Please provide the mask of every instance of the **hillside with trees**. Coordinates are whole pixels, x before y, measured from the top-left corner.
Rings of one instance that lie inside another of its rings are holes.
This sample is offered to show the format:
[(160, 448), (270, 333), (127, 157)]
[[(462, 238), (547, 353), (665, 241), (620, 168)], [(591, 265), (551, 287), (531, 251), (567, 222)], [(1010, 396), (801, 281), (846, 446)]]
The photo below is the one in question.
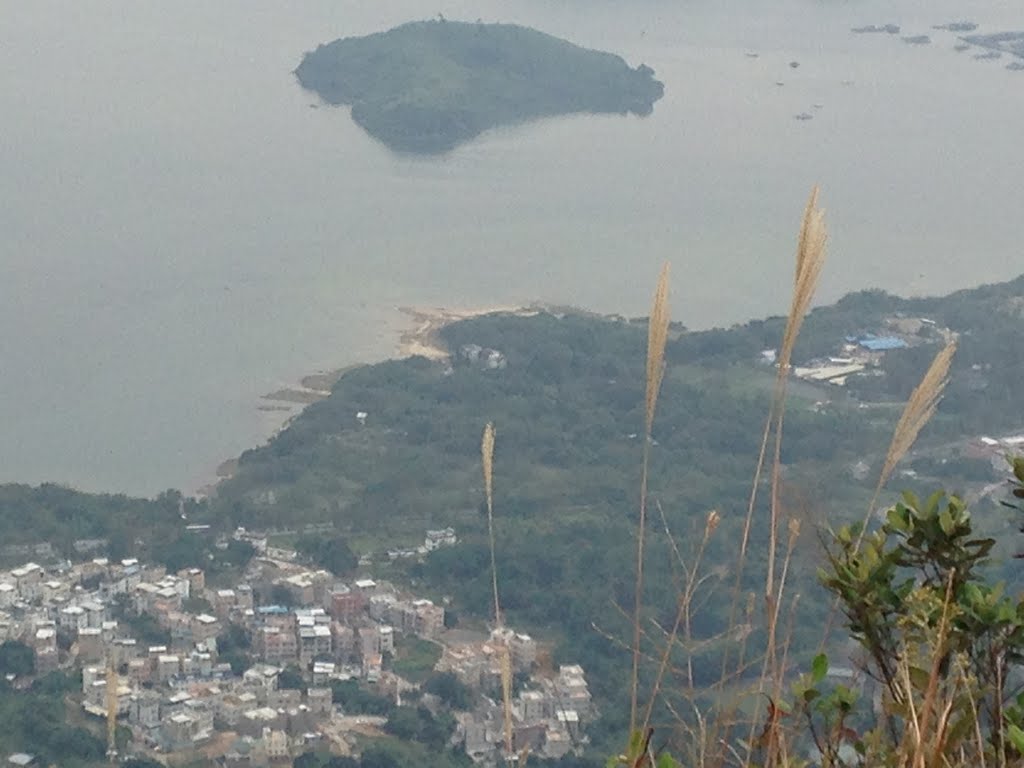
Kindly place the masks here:
[[(621, 734), (625, 726), (629, 622), (625, 609), (632, 604), (635, 512), (643, 446), (646, 321), (569, 312), (540, 312), (532, 316), (489, 315), (448, 325), (440, 337), (452, 354), (449, 363), (414, 358), (358, 368), (341, 377), (329, 398), (310, 406), (274, 439), (241, 455), (237, 472), (209, 502), (186, 501), (172, 491), (153, 501), (85, 495), (52, 486), (0, 488), (0, 521), (14, 542), (52, 540), (68, 553), (76, 536), (106, 536), (126, 553), (139, 544), (168, 566), (203, 565), (212, 574), (240, 566), (252, 552), (213, 547), (217, 531), (331, 524), (331, 535), (298, 537), (294, 546), (311, 561), (349, 573), (360, 555), (373, 553), (374, 563), (362, 571), (413, 581), (436, 597), (451, 596), (453, 612), (471, 621), (490, 615), (490, 568), (480, 466), (480, 433), (486, 421), (496, 424), (495, 522), (503, 606), (510, 623), (555, 641), (554, 662), (568, 657), (585, 665), (604, 718), (596, 733)], [(676, 544), (699, 542), (714, 509), (716, 532), (703, 551), (702, 600), (691, 624), (694, 687), (713, 685), (734, 642), (730, 578), (776, 372), (763, 353), (778, 346), (785, 320), (772, 318), (727, 329), (694, 332), (672, 325), (665, 351), (665, 374), (650, 442), (651, 518), (644, 602), (651, 627), (671, 625), (689, 551)], [(1023, 278), (940, 298), (907, 300), (877, 292), (858, 293), (808, 314), (793, 357), (798, 364), (837, 353), (846, 338), (887, 329), (895, 321), (922, 317), (959, 337), (944, 401), (907, 458), (896, 486), (929, 494), (940, 485), (969, 495), (1004, 478), (991, 462), (965, 458), (958, 451), (971, 437), (1014, 432), (1014, 388), (1023, 362), (1009, 341), (1024, 332)], [(804, 595), (791, 618), (793, 663), (808, 662), (828, 618), (828, 601), (814, 574), (824, 557), (818, 538), (821, 527), (855, 521), (869, 505), (875, 480), (902, 406), (942, 341), (926, 333), (879, 358), (870, 375), (848, 379), (846, 386), (793, 380), (781, 453), (783, 503), (803, 524), (793, 550), (794, 589)], [(1000, 537), (984, 573), (1019, 580), (1006, 557), (1014, 553), (1013, 513), (999, 506), (1002, 491), (975, 503), (978, 535)], [(382, 553), (396, 542), (420, 542), (426, 529), (455, 527), (460, 543), (420, 559), (390, 561)], [(767, 532), (763, 492), (751, 532), (751, 561), (740, 587), (753, 593)], [(766, 640), (755, 627), (743, 642), (755, 649)], [(213, 526), (209, 535), (185, 529), (197, 521)]]
[[(353, 370), (339, 381), (329, 399), (313, 405), (268, 445), (242, 455), (237, 476), (223, 484), (210, 512), (222, 524), (266, 526), (331, 520), (349, 541), (413, 540), (426, 529), (451, 525), (459, 531), (460, 544), (403, 567), (407, 576), (453, 598), (460, 614), (488, 616), (489, 565), (479, 465), (479, 434), (486, 420), (496, 425), (496, 525), (504, 607), (512, 621), (555, 638), (585, 664), (606, 702), (605, 715), (621, 718), (626, 656), (620, 644), (627, 626), (620, 608), (632, 601), (633, 516), (642, 447), (646, 322), (569, 313), (541, 313), (533, 317), (493, 315), (452, 324), (441, 333), (453, 356), (450, 366), (417, 358)], [(652, 439), (650, 487), (657, 504), (645, 601), (659, 626), (670, 622), (680, 576), (668, 535), (690, 540), (703, 529), (708, 510), (720, 511), (722, 531), (703, 554), (711, 572), (695, 636), (717, 639), (728, 624), (728, 605), (714, 598), (731, 588), (714, 573), (733, 559), (775, 374), (760, 352), (778, 344), (784, 320), (770, 319), (728, 329), (691, 333), (674, 326), (666, 349), (667, 368)], [(892, 352), (878, 363), (884, 392), (851, 381), (847, 388), (799, 382), (790, 393), (782, 455), (787, 503), (806, 520), (795, 556), (810, 574), (821, 555), (814, 532), (821, 523), (838, 524), (864, 511), (900, 407), (940, 345), (933, 341)], [(920, 438), (922, 451), (975, 434), (966, 430), (1007, 428), (1018, 360), (999, 361), (999, 339), (1021, 330), (1021, 317), (1006, 310), (992, 320), (993, 300), (1011, 308), (1024, 287), (1019, 280), (938, 299), (906, 300), (876, 292), (856, 294), (809, 314), (796, 353), (800, 360), (836, 353), (845, 336), (883, 327), (889, 318), (924, 314), (960, 334), (962, 357), (955, 360), (947, 400)], [(807, 595), (794, 622), (794, 648), (813, 648), (824, 620), (825, 601), (813, 597), (820, 588), (812, 578), (798, 585)], [(902, 476), (900, 486), (931, 492), (939, 482), (965, 488), (969, 479), (936, 462), (931, 476)], [(703, 686), (718, 678), (723, 641), (708, 642), (701, 645), (694, 683)], [(988, 358), (991, 398), (970, 398), (975, 361)], [(987, 529), (1009, 526), (1009, 514), (993, 505)], [(501, 366), (482, 365), (477, 349), (500, 352)], [(992, 466), (980, 465), (981, 480), (990, 484), (999, 478)], [(762, 543), (767, 532), (756, 522), (751, 541)], [(870, 469), (863, 477), (852, 469), (861, 461)]]

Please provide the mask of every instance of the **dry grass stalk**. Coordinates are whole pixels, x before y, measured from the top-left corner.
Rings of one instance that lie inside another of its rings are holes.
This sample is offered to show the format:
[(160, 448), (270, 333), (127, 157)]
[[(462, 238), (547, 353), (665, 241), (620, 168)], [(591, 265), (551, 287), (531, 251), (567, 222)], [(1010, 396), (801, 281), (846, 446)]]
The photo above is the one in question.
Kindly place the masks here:
[(805, 317), (810, 307), (824, 263), (827, 239), (827, 231), (825, 225), (825, 212), (818, 208), (819, 188), (814, 186), (805, 208), (798, 239), (792, 299), (779, 357), (779, 364), (781, 375), (788, 373), (794, 347)]
[[(500, 606), (496, 560), (496, 542), (493, 521), (494, 498), (493, 489), (493, 469), (495, 438), (495, 431), (493, 423), (488, 422), (484, 428), (481, 444), (481, 453), (487, 512), (495, 622), (496, 628), (500, 629), (504, 626)], [(511, 654), (506, 640), (501, 649), (501, 674), (505, 746), (506, 759), (510, 762), (514, 761), (512, 733), (512, 708), (511, 703), (512, 683)]]
[[(949, 379), (949, 371), (957, 347), (956, 340), (951, 340), (939, 351), (919, 383), (912, 392), (896, 426), (871, 500), (866, 511), (856, 543), (857, 550), (863, 541), (881, 493), (896, 467), (913, 446), (920, 432), (935, 413)], [(830, 633), (838, 608), (838, 598), (832, 604), (819, 650), (823, 649)]]
[[(985, 740), (981, 731), (981, 717), (974, 695), (968, 695), (966, 699), (972, 715), (974, 737), (977, 751), (977, 757), (980, 768), (987, 768), (985, 754)], [(956, 662), (958, 678), (963, 689), (970, 690), (970, 685), (967, 672), (962, 658), (956, 657)], [(1000, 740), (1000, 754), (1005, 754), (1003, 746)]]
[(924, 426), (930, 421), (936, 410), (949, 379), (950, 366), (957, 347), (955, 339), (937, 353), (925, 375), (911, 394), (894, 431), (873, 496), (857, 541), (858, 548), (862, 541), (879, 496), (895, 468), (912, 447)]
[(646, 373), (645, 414), (645, 428), (648, 435), (652, 430), (656, 406), (664, 371), (664, 356), (670, 321), (668, 300), (670, 267), (666, 262), (659, 275), (649, 320)]
[(500, 663), (503, 709), (503, 719), (506, 760), (510, 763), (514, 760), (513, 743), (512, 698), (512, 688), (513, 687), (511, 653), (507, 642), (502, 645), (500, 656)]
[(489, 422), (485, 427), (482, 438), (481, 449), (487, 513), (493, 595), (495, 626), (500, 628), (503, 624), (500, 608), (496, 562), (495, 545), (495, 536), (493, 522), (493, 460), (495, 440), (495, 430), (493, 424)]
[[(817, 207), (819, 189), (814, 186), (805, 208), (798, 237), (793, 293), (780, 353), (772, 404), (767, 417), (754, 473), (750, 497), (740, 547), (737, 575), (737, 585), (740, 580), (747, 550), (759, 485), (765, 462), (768, 443), (774, 421), (776, 425), (776, 468), (779, 462), (778, 453), (781, 439), (782, 411), (793, 350), (805, 316), (810, 306), (825, 259), (827, 236), (824, 220), (824, 212)], [(774, 546), (770, 552), (769, 585), (774, 579)]]
[(683, 765), (704, 766), (710, 766), (710, 759), (708, 753), (708, 731), (706, 719), (698, 707), (691, 704), (696, 725), (692, 727), (673, 706), (670, 701), (666, 701), (665, 706), (688, 735), (687, 742), (690, 754), (689, 759), (684, 761)]
[(818, 208), (818, 188), (814, 187), (804, 210), (798, 241), (792, 298), (780, 352), (774, 399), (772, 410), (774, 414), (774, 448), (771, 472), (771, 494), (767, 562), (765, 578), (765, 598), (767, 617), (767, 633), (766, 664), (771, 666), (761, 683), (769, 677), (781, 681), (782, 670), (778, 669), (777, 656), (778, 619), (786, 570), (796, 538), (791, 535), (782, 577), (777, 586), (775, 574), (780, 519), (781, 451), (787, 390), (794, 347), (805, 317), (810, 308), (826, 255), (827, 232), (824, 220), (824, 211)]
[[(661, 504), (657, 501), (656, 506), (659, 513), (667, 542), (679, 567), (685, 575), (685, 582), (676, 589), (680, 595), (680, 608), (683, 612), (682, 636), (681, 643), (687, 654), (686, 663), (686, 672), (687, 690), (692, 696), (694, 687), (693, 654), (695, 647), (692, 635), (692, 617), (695, 610), (710, 601), (713, 595), (713, 590), (709, 589), (704, 592), (704, 601), (699, 605), (695, 599), (700, 589), (710, 580), (721, 578), (720, 569), (714, 569), (698, 577), (699, 567), (707, 541), (717, 528), (721, 520), (721, 514), (716, 510), (710, 511), (705, 520), (704, 534), (695, 564), (691, 567), (687, 565), (669, 525)], [(671, 633), (665, 632), (666, 638)]]
[[(803, 212), (797, 246), (792, 297), (779, 355), (773, 398), (766, 420), (752, 482), (751, 491), (738, 554), (734, 589), (729, 625), (735, 625), (742, 588), (742, 580), (759, 487), (766, 460), (769, 441), (774, 427), (775, 439), (771, 483), (772, 493), (768, 556), (765, 584), (765, 594), (769, 618), (769, 643), (774, 644), (775, 628), (771, 617), (777, 616), (778, 596), (774, 594), (776, 553), (778, 548), (779, 494), (782, 438), (786, 393), (793, 351), (805, 317), (810, 307), (826, 257), (827, 231), (825, 225), (824, 211), (818, 208), (819, 188), (814, 186)], [(723, 656), (720, 681), (729, 678), (730, 655), (727, 651)], [(738, 666), (744, 666), (743, 651), (741, 647)], [(725, 721), (733, 719), (731, 713), (726, 713)], [(720, 692), (723, 684), (717, 686)]]
[[(599, 636), (605, 640), (611, 645), (624, 651), (631, 652), (632, 647), (621, 639), (621, 637), (611, 632), (592, 622), (591, 629)], [(660, 663), (660, 656), (656, 656), (648, 652), (642, 652), (641, 659), (654, 665)], [(676, 675), (684, 675), (686, 671), (673, 665), (669, 668), (672, 673)], [(664, 636), (668, 636), (668, 631), (663, 628), (658, 626)], [(709, 644), (714, 641), (720, 639), (721, 636), (713, 639), (704, 644)]]
[(956, 348), (956, 341), (951, 341), (937, 354), (925, 375), (912, 393), (898, 423), (884, 463), (878, 485), (884, 485), (898, 463), (915, 442), (920, 431), (934, 414), (949, 379), (949, 371)]
[[(788, 526), (789, 534), (786, 553), (779, 582), (778, 595), (780, 596), (784, 591), (789, 570), (800, 532), (800, 520), (791, 517)], [(773, 695), (777, 697), (782, 694), (783, 677), (786, 665), (786, 658), (792, 633), (791, 629), (783, 646), (783, 658), (781, 663), (777, 663), (773, 656), (768, 656), (769, 662), (774, 666), (775, 678)], [(776, 605), (771, 621), (772, 626), (778, 626), (780, 605)], [(799, 595), (795, 595), (792, 607), (794, 611)], [(776, 650), (774, 646), (769, 649), (773, 655)]]
[[(931, 724), (931, 719), (939, 708), (937, 704), (939, 684), (942, 676), (941, 667), (945, 651), (953, 597), (952, 587), (956, 569), (951, 569), (947, 583), (938, 633), (933, 651), (933, 658), (923, 706), (921, 722), (917, 730), (921, 734), (928, 735)], [(936, 758), (941, 754), (943, 746), (943, 736), (947, 728), (948, 718), (952, 705), (952, 700), (937, 718), (933, 749)], [(928, 761), (924, 751), (924, 739), (919, 739), (916, 745), (915, 756), (911, 764), (916, 768), (924, 768)]]
[[(947, 581), (942, 603), (942, 612), (933, 636), (921, 641), (912, 641), (900, 649), (893, 684), (888, 688), (892, 703), (898, 706), (896, 712), (888, 711), (889, 716), (895, 714), (903, 723), (902, 733), (893, 732), (898, 764), (907, 768), (927, 768), (942, 766), (965, 768), (976, 760), (984, 767), (985, 743), (980, 731), (977, 703), (961, 659), (956, 654), (950, 659), (949, 630), (953, 615), (953, 582), (955, 572), (951, 572)], [(967, 756), (966, 743), (949, 743), (954, 710), (965, 701), (973, 714), (978, 753), (972, 759)], [(923, 649), (930, 658), (928, 676), (923, 685), (912, 675), (912, 669), (920, 669), (916, 661)]]
[[(797, 609), (800, 599), (800, 594), (796, 593), (792, 598), (787, 623), (786, 638), (783, 645), (784, 649), (781, 663), (777, 666), (779, 670), (785, 670), (788, 660), (788, 651), (791, 646), (793, 634), (796, 622)], [(781, 742), (781, 756), (780, 765), (787, 766), (791, 765), (790, 742), (789, 738), (783, 738)], [(778, 701), (782, 700), (782, 675), (780, 671), (773, 696), (774, 700)]]
[[(762, 667), (756, 690), (759, 696), (768, 695), (767, 684), (771, 682), (770, 702), (782, 700), (784, 678), (793, 632), (797, 606), (801, 595), (796, 594), (791, 601), (786, 636), (782, 645), (782, 657), (778, 658), (779, 652), (775, 642), (775, 633), (781, 613), (781, 599), (784, 592), (789, 570), (799, 537), (801, 525), (799, 519), (791, 518), (788, 524), (788, 538), (786, 552), (782, 565), (778, 588), (775, 594), (766, 596), (766, 608), (767, 622), (770, 629), (768, 644), (762, 663)], [(753, 723), (748, 739), (748, 763), (751, 756), (754, 742)]]
[[(690, 610), (696, 589), (704, 581), (698, 577), (700, 566), (709, 540), (718, 526), (720, 519), (718, 512), (713, 510), (707, 514), (703, 536), (695, 557), (694, 565), (687, 570), (686, 583), (682, 594), (678, 601), (676, 614), (672, 628), (667, 637), (653, 687), (649, 697), (641, 730), (645, 731), (649, 726), (655, 702), (659, 694), (661, 685), (668, 667), (671, 654), (679, 635), (680, 628), (685, 625), (685, 635), (690, 636)], [(692, 652), (688, 658), (688, 676), (689, 684), (692, 688)]]
[(653, 300), (649, 319), (646, 369), (645, 424), (637, 538), (637, 554), (635, 570), (634, 608), (633, 621), (633, 650), (631, 682), (630, 732), (635, 732), (637, 719), (641, 631), (641, 619), (644, 565), (644, 553), (651, 435), (655, 411), (664, 372), (664, 357), (669, 325), (669, 266), (667, 262), (660, 272)]
[(810, 308), (826, 255), (827, 232), (824, 221), (824, 212), (817, 207), (818, 190), (815, 186), (805, 208), (798, 239), (793, 293), (779, 357), (779, 364), (773, 408), (775, 412), (775, 441), (772, 474), (771, 522), (766, 581), (766, 594), (771, 594), (773, 590), (779, 509), (779, 477), (781, 446), (786, 393), (793, 350), (805, 317)]

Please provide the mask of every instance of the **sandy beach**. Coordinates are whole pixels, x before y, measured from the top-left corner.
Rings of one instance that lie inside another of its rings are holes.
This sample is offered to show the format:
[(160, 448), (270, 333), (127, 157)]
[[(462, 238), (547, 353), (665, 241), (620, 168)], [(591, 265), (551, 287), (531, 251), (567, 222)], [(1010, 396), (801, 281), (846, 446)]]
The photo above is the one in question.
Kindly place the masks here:
[[(475, 317), (499, 313), (526, 317), (538, 314), (547, 308), (541, 304), (527, 305), (510, 306), (500, 305), (470, 308), (434, 307), (398, 307), (399, 313), (410, 321), (399, 330), (395, 352), (389, 359), (403, 359), (414, 356), (421, 356), (434, 361), (446, 361), (451, 353), (443, 344), (439, 331), (449, 324)], [(282, 416), (281, 422), (269, 435), (268, 440), (286, 428), (305, 406), (328, 397), (333, 387), (348, 371), (362, 366), (358, 364), (302, 376), (297, 385), (282, 387), (263, 396), (256, 409), (265, 414)], [(231, 478), (238, 467), (238, 458), (233, 458), (220, 463), (215, 472), (216, 479), (195, 490), (196, 495), (207, 496), (215, 494), (217, 482)]]
[(533, 316), (544, 310), (539, 304), (529, 306), (495, 306), (459, 309), (446, 307), (430, 308), (399, 307), (399, 311), (413, 320), (411, 327), (400, 335), (398, 347), (398, 358), (405, 358), (413, 356), (420, 356), (433, 360), (446, 360), (451, 353), (441, 342), (439, 331), (449, 324), (475, 317), (498, 313), (522, 316)]

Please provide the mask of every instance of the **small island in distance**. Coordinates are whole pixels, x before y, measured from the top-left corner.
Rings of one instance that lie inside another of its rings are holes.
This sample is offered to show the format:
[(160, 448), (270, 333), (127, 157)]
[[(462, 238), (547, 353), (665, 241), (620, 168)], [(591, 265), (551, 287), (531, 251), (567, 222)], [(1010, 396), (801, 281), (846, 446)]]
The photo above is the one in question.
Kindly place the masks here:
[(391, 149), (424, 154), (446, 152), (491, 128), (525, 122), (532, 119), (577, 113), (650, 114), (665, 88), (645, 64), (633, 69), (618, 55), (586, 49), (538, 31), (517, 25), (455, 22), (439, 20), (408, 23), (382, 33), (336, 40), (306, 54), (295, 73), (303, 87), (315, 92), (329, 105), (351, 105), (354, 121)]

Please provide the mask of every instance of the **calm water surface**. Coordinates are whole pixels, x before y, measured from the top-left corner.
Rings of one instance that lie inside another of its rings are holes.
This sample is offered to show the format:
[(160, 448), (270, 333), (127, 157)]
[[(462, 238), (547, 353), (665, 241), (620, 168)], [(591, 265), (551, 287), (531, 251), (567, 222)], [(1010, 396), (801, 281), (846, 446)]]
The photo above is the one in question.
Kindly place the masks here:
[[(167, 487), (197, 488), (219, 461), (265, 439), (282, 417), (257, 411), (259, 396), (307, 372), (390, 355), (401, 323), (396, 305), (486, 305), (542, 300), (643, 314), (660, 261), (674, 262), (674, 316), (696, 328), (784, 311), (796, 222), (809, 186), (821, 181), (834, 239), (820, 299), (871, 285), (905, 293), (939, 292), (1010, 277), (1024, 270), (1022, 255), (1024, 74), (953, 50), (955, 35), (929, 30), (931, 25), (967, 17), (989, 32), (1024, 28), (1019, 2), (756, 0), (499, 0), (427, 2), (412, 0), (177, 0), (173, 4), (104, 0), (35, 0), (4, 7), (0, 29), (0, 329), (0, 481), (58, 481), (89, 489), (153, 493)], [(575, 117), (493, 132), (445, 157), (426, 159), (394, 155), (356, 128), (345, 110), (318, 108), (290, 74), (306, 49), (339, 36), (360, 35), (442, 11), (448, 18), (519, 22), (651, 65), (667, 87), (650, 118)], [(931, 33), (932, 46), (910, 46), (889, 35), (851, 35), (851, 25), (900, 22), (905, 34)]]

